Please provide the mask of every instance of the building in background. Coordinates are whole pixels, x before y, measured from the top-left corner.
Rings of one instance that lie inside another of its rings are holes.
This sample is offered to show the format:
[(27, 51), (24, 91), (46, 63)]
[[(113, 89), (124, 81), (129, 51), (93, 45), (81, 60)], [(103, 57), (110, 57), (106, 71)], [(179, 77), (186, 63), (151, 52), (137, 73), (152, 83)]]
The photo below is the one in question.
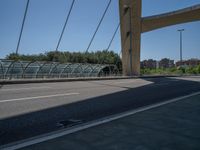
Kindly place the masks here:
[(164, 58), (160, 60), (159, 63), (159, 68), (171, 68), (175, 67), (175, 65), (174, 60), (171, 60), (167, 58)]
[(198, 59), (193, 58), (188, 60), (183, 60), (182, 62), (180, 61), (176, 62), (176, 67), (184, 66), (187, 67), (197, 67), (195, 66), (200, 65), (200, 60)]
[(152, 59), (147, 59), (149, 60), (143, 60), (141, 63), (141, 68), (144, 69), (144, 68), (155, 69), (157, 68), (157, 61)]
[(143, 69), (147, 68), (150, 69), (165, 68), (170, 68), (183, 66), (186, 67), (195, 67), (199, 65), (200, 65), (200, 59), (192, 58), (193, 59), (184, 60), (181, 62), (182, 61), (177, 61), (176, 64), (174, 60), (170, 60), (169, 58), (164, 58), (162, 59), (159, 61), (158, 61), (151, 59), (141, 61), (141, 68)]
[(164, 58), (159, 61), (153, 60), (154, 59), (143, 60), (141, 63), (141, 67), (142, 69), (147, 68), (151, 69), (162, 68), (170, 68), (175, 67), (174, 60), (171, 60), (167, 58)]

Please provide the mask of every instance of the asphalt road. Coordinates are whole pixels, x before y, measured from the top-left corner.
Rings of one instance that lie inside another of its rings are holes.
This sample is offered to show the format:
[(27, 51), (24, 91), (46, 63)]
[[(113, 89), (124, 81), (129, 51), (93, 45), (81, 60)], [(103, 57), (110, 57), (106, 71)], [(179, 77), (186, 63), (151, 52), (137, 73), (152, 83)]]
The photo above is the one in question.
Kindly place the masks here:
[(136, 108), (182, 96), (190, 94), (195, 92), (200, 91), (200, 77), (190, 77), (185, 78), (157, 78), (135, 79), (112, 80), (92, 81), (75, 82), (49, 83), (25, 84), (21, 84), (0, 86), (0, 145), (8, 144), (8, 143), (57, 130), (63, 128), (60, 123), (64, 123), (65, 126), (68, 122), (68, 119), (80, 120), (81, 122), (85, 122), (118, 113)]

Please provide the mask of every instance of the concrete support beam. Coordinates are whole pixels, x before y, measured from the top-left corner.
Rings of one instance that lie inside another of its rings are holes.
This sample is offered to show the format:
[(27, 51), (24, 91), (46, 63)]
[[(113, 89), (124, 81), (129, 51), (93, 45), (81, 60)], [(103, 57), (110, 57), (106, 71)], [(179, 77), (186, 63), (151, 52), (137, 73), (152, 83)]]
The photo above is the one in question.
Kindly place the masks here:
[(200, 5), (197, 5), (190, 7), (175, 11), (158, 15), (147, 17), (142, 18), (142, 32), (146, 32), (160, 28), (168, 26), (177, 24), (190, 22), (200, 20)]
[(119, 0), (120, 11), (121, 29), (121, 34), (122, 52), (123, 72), (124, 75), (128, 75), (130, 76), (135, 75), (139, 75), (140, 73), (140, 52), (141, 32), (141, 0)]

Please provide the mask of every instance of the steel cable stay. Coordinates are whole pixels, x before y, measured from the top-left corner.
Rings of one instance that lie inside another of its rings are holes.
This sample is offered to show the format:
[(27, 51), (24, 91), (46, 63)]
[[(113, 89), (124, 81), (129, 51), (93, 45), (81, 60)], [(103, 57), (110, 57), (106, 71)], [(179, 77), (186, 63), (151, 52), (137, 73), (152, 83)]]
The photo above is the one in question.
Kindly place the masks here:
[[(106, 55), (100, 63), (100, 65), (102, 65), (106, 63), (104, 62), (108, 54), (107, 53), (109, 50), (111, 46), (116, 35), (118, 30), (119, 30), (120, 24), (119, 22), (115, 30), (114, 31), (114, 32), (109, 42), (108, 47), (104, 50), (106, 51)], [(118, 59), (114, 65), (117, 66), (118, 61), (119, 62)], [(111, 69), (109, 67), (109, 73), (111, 73)], [(119, 53), (119, 55), (120, 55), (120, 54)], [(119, 71), (118, 70), (118, 72), (119, 72)]]
[[(109, 42), (108, 47), (104, 50), (107, 52), (108, 52), (111, 46), (116, 35), (118, 30), (119, 30), (120, 24), (119, 22), (112, 36), (110, 41)], [(101, 62), (100, 64), (103, 64), (105, 59), (105, 57)], [(106, 56), (107, 56), (107, 55), (106, 54)]]
[(116, 35), (118, 30), (120, 26), (120, 22), (117, 26), (117, 28), (116, 28), (112, 37), (106, 50), (108, 51), (110, 48)]
[(66, 26), (68, 23), (72, 10), (74, 6), (75, 0), (72, 1), (72, 2), (68, 13), (63, 27), (61, 32), (56, 48), (56, 50), (57, 52), (60, 45), (60, 43), (62, 39), (63, 35), (65, 31)]
[(18, 55), (19, 48), (20, 44), (23, 31), (26, 18), (28, 9), (29, 8), (29, 4), (30, 0), (27, 0), (26, 6), (24, 14), (22, 23), (20, 33), (18, 40), (17, 46), (16, 49), (16, 54)]
[[(110, 47), (115, 37), (120, 26), (120, 23), (119, 23), (114, 33), (109, 45), (107, 50), (109, 50)], [(120, 66), (117, 66), (117, 63), (119, 63), (119, 59), (117, 59), (116, 63), (114, 65), (118, 67)], [(122, 53), (122, 49), (121, 49), (118, 55), (119, 55), (119, 58)], [(118, 73), (120, 73), (119, 70), (121, 68), (118, 68)]]
[[(106, 57), (107, 57), (108, 54), (107, 53), (109, 50), (111, 46), (116, 35), (118, 30), (119, 30), (120, 24), (119, 22), (115, 30), (114, 31), (114, 32), (109, 43), (107, 48), (105, 49), (106, 53), (106, 55), (103, 59), (99, 64), (102, 65), (106, 63), (104, 62)], [(96, 27), (98, 28), (97, 29), (95, 33), (94, 34), (89, 46), (91, 46), (92, 41), (93, 41), (96, 34), (100, 25)], [(108, 8), (110, 4), (111, 3), (108, 3), (108, 7), (107, 7), (105, 12), (106, 13)], [(119, 61), (118, 59), (114, 65), (117, 66), (117, 64)], [(111, 70), (109, 67), (109, 73), (111, 73), (110, 70)], [(103, 17), (104, 19), (105, 15), (104, 13)], [(90, 49), (88, 48), (86, 52)], [(119, 57), (121, 53), (122, 52), (120, 52)], [(102, 18), (101, 22), (103, 20)], [(119, 73), (119, 70), (118, 71)]]
[(107, 3), (106, 9), (105, 9), (103, 14), (99, 22), (93, 35), (86, 50), (86, 54), (87, 53), (96, 35), (103, 20), (104, 19), (110, 5), (112, 1), (113, 0), (109, 0), (108, 5)]
[[(117, 27), (115, 28), (117, 29), (115, 29), (110, 41), (109, 42), (108, 47), (105, 49), (106, 55), (103, 59), (100, 64), (102, 64), (100, 65), (106, 64), (105, 60), (108, 55), (108, 53), (107, 53), (109, 50), (112, 44), (114, 39), (116, 36), (118, 29), (119, 31), (120, 23), (118, 23)], [(117, 60), (113, 65), (117, 66), (117, 63), (120, 61)], [(108, 72), (111, 73), (110, 71)], [(108, 69), (110, 70), (112, 69)], [(120, 54), (119, 55), (120, 57)], [(119, 72), (119, 71), (118, 70), (118, 72)]]
[[(57, 54), (62, 38), (64, 33), (67, 25), (72, 11), (74, 7), (75, 0), (72, 0), (72, 3), (71, 3), (69, 11), (68, 10), (67, 16), (65, 20), (65, 22), (63, 26), (62, 30), (59, 37), (58, 42), (56, 46), (56, 49), (54, 54), (53, 55), (53, 60), (51, 61), (55, 62), (55, 55)], [(66, 59), (66, 57), (63, 51), (63, 55)]]

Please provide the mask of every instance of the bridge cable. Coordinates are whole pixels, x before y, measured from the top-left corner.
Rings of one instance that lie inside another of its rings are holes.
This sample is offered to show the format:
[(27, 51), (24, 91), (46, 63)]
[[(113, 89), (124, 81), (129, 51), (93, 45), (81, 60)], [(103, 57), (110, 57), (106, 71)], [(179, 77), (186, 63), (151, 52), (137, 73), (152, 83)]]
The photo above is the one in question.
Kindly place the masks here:
[(70, 9), (69, 11), (66, 19), (61, 33), (56, 47), (56, 51), (58, 51), (59, 46), (63, 36), (65, 29), (71, 14), (75, 1), (76, 0), (73, 0), (71, 4)]
[[(111, 39), (106, 50), (107, 53), (110, 48), (110, 46), (111, 46), (114, 39), (116, 35), (118, 30), (119, 30), (120, 24), (119, 22), (118, 24)], [(118, 66), (119, 61), (118, 58), (114, 64), (115, 66)], [(105, 64), (105, 61), (104, 63), (105, 59), (106, 58), (104, 58), (101, 63), (101, 64)], [(119, 55), (120, 58), (121, 51), (120, 51), (118, 55)], [(120, 73), (120, 71), (118, 67), (117, 67), (118, 69), (118, 73)], [(108, 73), (111, 74), (111, 72)], [(106, 54), (106, 56), (107, 56), (107, 55)], [(110, 71), (111, 71), (111, 70), (110, 69)]]
[(96, 35), (103, 20), (105, 16), (112, 1), (113, 0), (109, 0), (109, 1), (105, 10), (100, 20), (94, 33), (92, 37), (86, 50), (86, 54), (87, 53)]
[(19, 36), (16, 50), (16, 54), (18, 54), (20, 44), (23, 31), (26, 18), (29, 5), (30, 0), (27, 0), (26, 6), (23, 19), (21, 27), (20, 35)]
[(117, 26), (117, 28), (116, 28), (114, 33), (112, 37), (106, 50), (108, 51), (110, 48), (110, 47), (112, 44), (117, 32), (120, 26), (120, 22)]
[[(109, 43), (107, 49), (105, 49), (105, 50), (107, 53), (110, 48), (116, 35), (118, 30), (120, 26), (120, 23), (119, 23), (116, 28)], [(101, 62), (100, 64), (103, 64), (105, 60), (105, 57)], [(107, 55), (106, 54), (106, 56), (107, 56)]]

